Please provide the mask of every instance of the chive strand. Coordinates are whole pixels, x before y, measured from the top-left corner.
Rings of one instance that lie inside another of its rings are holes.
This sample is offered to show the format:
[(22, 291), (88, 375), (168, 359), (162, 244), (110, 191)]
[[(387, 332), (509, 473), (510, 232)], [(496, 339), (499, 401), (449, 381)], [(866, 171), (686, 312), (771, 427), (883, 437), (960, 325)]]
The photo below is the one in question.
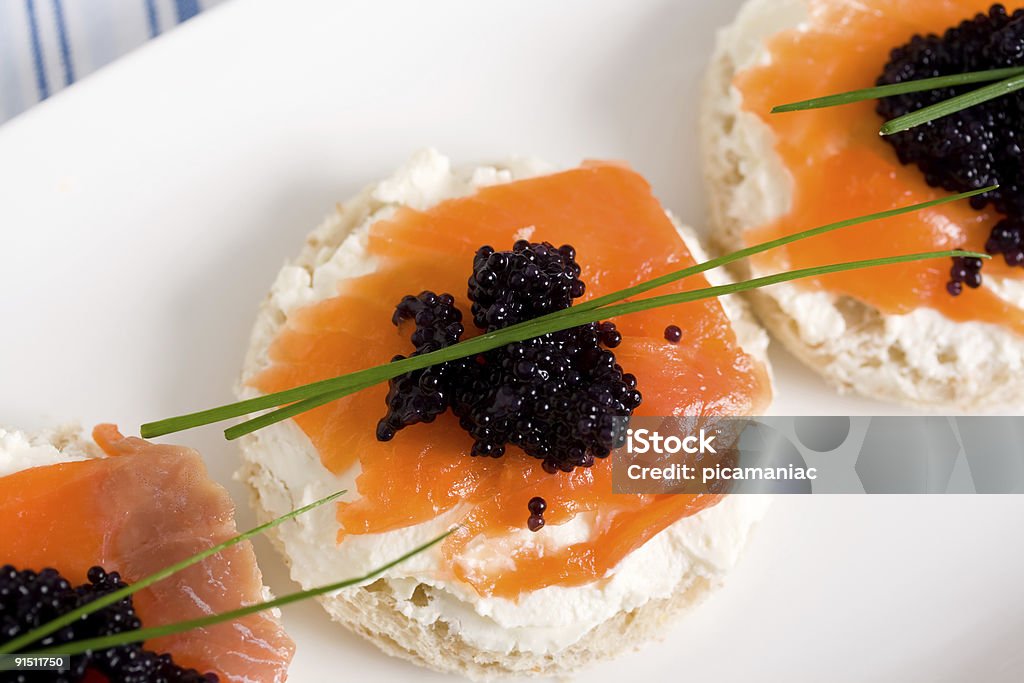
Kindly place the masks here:
[(171, 624), (128, 631), (113, 635), (67, 643), (30, 653), (33, 657), (55, 654), (77, 655), (145, 641), (207, 627), (238, 619), (270, 609), (278, 608), (313, 597), (322, 595), (363, 583), (378, 577), (388, 570), (427, 550), (443, 540), (452, 533), (454, 529), (439, 536), (393, 560), (361, 576), (314, 588), (300, 591), (267, 601), (222, 613)]
[(881, 127), (880, 135), (885, 136), (905, 131), (991, 100), (1018, 91), (1024, 87), (1024, 74), (1020, 74), (998, 82), (923, 108), (888, 121)]
[[(405, 373), (486, 351), (511, 343), (605, 319), (646, 310), (718, 297), (800, 279), (841, 272), (943, 257), (962, 257), (991, 258), (986, 254), (957, 250), (947, 250), (903, 255), (806, 268), (757, 278), (741, 282), (658, 296), (589, 310), (576, 311), (567, 309), (556, 319), (516, 329), (511, 327), (432, 352), (336, 378), (337, 388), (330, 395), (336, 394), (340, 397), (373, 383), (382, 382)], [(291, 405), (235, 426), (226, 432), (227, 438), (236, 438), (294, 415)], [(319, 405), (335, 400), (325, 393)]]
[(927, 78), (850, 91), (776, 106), (770, 111), (774, 114), (825, 108), (892, 96), (978, 83), (997, 81), (1024, 74), (1024, 66), (1004, 68)]
[[(984, 188), (942, 197), (928, 201), (844, 220), (798, 232), (741, 249), (730, 253), (644, 282), (626, 289), (573, 305), (568, 311), (590, 310), (623, 300), (707, 271), (777, 248), (844, 228), (890, 218), (965, 199), (998, 189), (998, 184)], [(558, 317), (566, 311), (558, 311), (533, 319), (527, 322), (537, 322)]]
[(339, 498), (346, 492), (342, 490), (303, 507), (299, 508), (202, 551), (186, 559), (158, 571), (123, 588), (95, 599), (83, 606), (71, 611), (1, 645), (0, 654), (9, 654), (17, 652), (22, 648), (40, 640), (86, 616), (117, 602), (208, 558), (229, 548), (261, 534), (285, 522)]
[(675, 304), (722, 296), (782, 282), (836, 272), (932, 258), (959, 256), (990, 257), (986, 254), (956, 250), (944, 250), (819, 266), (766, 276), (747, 281), (654, 297), (632, 302), (602, 307), (598, 310), (582, 310), (566, 309), (555, 319), (543, 320), (539, 318), (482, 335), (439, 350), (362, 370), (329, 380), (332, 384), (331, 389), (344, 389), (371, 382), (378, 382), (419, 369), (488, 351), (507, 344), (619, 315)]
[(226, 429), (224, 435), (227, 440), (233, 440), (283, 420), (291, 418), (303, 413), (375, 385), (380, 382), (374, 381), (352, 387), (327, 391), (321, 394), (285, 406)]
[[(858, 217), (807, 230), (749, 247), (639, 284), (632, 287), (578, 304), (567, 310), (572, 311), (592, 310), (651, 290), (774, 248), (843, 228), (892, 217), (955, 201), (993, 190), (995, 186), (945, 197), (925, 202)], [(151, 438), (217, 422), (316, 397), (339, 388), (338, 378), (330, 378), (313, 383), (201, 411), (144, 424), (139, 428), (143, 438)], [(558, 311), (504, 329), (500, 332), (512, 332), (526, 326), (555, 320), (567, 311)], [(482, 338), (478, 337), (449, 347), (456, 348)]]

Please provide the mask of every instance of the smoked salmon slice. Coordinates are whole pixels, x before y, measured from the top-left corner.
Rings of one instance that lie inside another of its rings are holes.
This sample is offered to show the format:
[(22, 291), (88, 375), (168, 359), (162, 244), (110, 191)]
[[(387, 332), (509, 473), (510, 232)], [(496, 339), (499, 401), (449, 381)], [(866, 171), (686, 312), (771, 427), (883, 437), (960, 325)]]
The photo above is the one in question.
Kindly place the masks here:
[[(209, 478), (199, 453), (184, 447), (152, 444), (137, 438), (125, 438), (111, 425), (100, 425), (93, 435), (108, 457), (31, 468), (0, 478), (0, 562), (38, 571), (51, 566), (76, 585), (85, 582), (88, 569), (95, 565), (118, 572), (128, 584), (237, 535), (233, 504), (226, 490)], [(217, 674), (222, 682), (283, 682), (295, 647), (275, 617), (261, 612), (242, 619), (146, 642), (147, 650), (170, 653), (179, 666)], [(157, 626), (222, 612), (264, 600), (263, 585), (251, 544), (243, 542), (135, 594), (133, 603), (144, 627)]]
[[(612, 495), (610, 459), (598, 460), (593, 467), (553, 475), (543, 471), (540, 461), (511, 446), (501, 458), (470, 458), (471, 439), (448, 412), (434, 422), (404, 429), (388, 442), (376, 441), (375, 428), (385, 409), (386, 385), (380, 385), (295, 417), (329, 471), (338, 474), (358, 465), (357, 498), (338, 507), (338, 538), (384, 532), (420, 524), (449, 512), (464, 525), (444, 542), (445, 574), (471, 584), (479, 593), (513, 597), (549, 585), (578, 585), (601, 578), (631, 551), (674, 522), (718, 502), (716, 495)], [(574, 245), (588, 297), (603, 295), (694, 263), (692, 255), (642, 176), (621, 164), (590, 162), (574, 170), (482, 188), (470, 196), (444, 201), (424, 211), (406, 207), (369, 227), (368, 256), (377, 266), (372, 273), (343, 280), (336, 296), (292, 312), (270, 347), (270, 365), (250, 382), (264, 394), (362, 369), (411, 351), (408, 326), (396, 331), (389, 320), (402, 296), (424, 290), (452, 293), (463, 307), (463, 319), (472, 320), (465, 297), (474, 254), (482, 244), (508, 250), (517, 239)], [(719, 301), (708, 300), (625, 316), (615, 321), (624, 339), (614, 352), (626, 372), (636, 374), (644, 400), (636, 415), (746, 415), (764, 409), (771, 395), (766, 367), (743, 350)], [(583, 514), (593, 521), (590, 538), (553, 551), (527, 544), (510, 551), (513, 565), (491, 572), (463, 559), (470, 542), (523, 531), (528, 500), (537, 495), (547, 500), (546, 530)], [(707, 286), (699, 275), (665, 288), (663, 293)], [(663, 338), (668, 324), (682, 328), (683, 342), (674, 345)]]
[[(918, 167), (901, 165), (894, 150), (877, 133), (882, 122), (872, 100), (840, 107), (777, 115), (769, 114), (772, 106), (818, 96), (874, 86), (893, 49), (917, 34), (939, 33), (991, 8), (992, 0), (863, 0), (856, 2), (809, 0), (809, 19), (799, 28), (781, 32), (766, 42), (770, 58), (736, 75), (734, 83), (742, 95), (744, 109), (759, 116), (774, 134), (775, 148), (794, 180), (791, 209), (772, 223), (748, 230), (745, 242), (752, 244), (813, 226), (935, 199), (948, 193), (929, 186)], [(992, 210), (975, 211), (961, 201), (801, 241), (757, 257), (777, 270), (895, 254), (961, 248), (982, 252), (992, 227), (1001, 218)], [(950, 264), (942, 259), (887, 266), (868, 273), (840, 273), (798, 283), (800, 287), (820, 288), (857, 299), (887, 313), (903, 314), (920, 307), (934, 308), (953, 321), (973, 320), (1002, 325), (1018, 333), (1024, 333), (1024, 312), (983, 286), (954, 298), (946, 292)], [(1019, 279), (1023, 274), (997, 257), (986, 263), (985, 274)], [(1006, 3), (1010, 13), (1022, 3)]]

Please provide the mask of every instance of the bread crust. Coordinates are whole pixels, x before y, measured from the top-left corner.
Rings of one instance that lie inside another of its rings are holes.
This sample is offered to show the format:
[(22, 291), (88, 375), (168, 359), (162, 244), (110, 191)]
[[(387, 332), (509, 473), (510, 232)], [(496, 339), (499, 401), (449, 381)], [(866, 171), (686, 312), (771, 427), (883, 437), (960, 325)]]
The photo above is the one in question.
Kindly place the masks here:
[[(386, 653), (441, 672), (460, 674), (477, 681), (529, 675), (566, 676), (595, 661), (610, 658), (661, 636), (668, 621), (701, 601), (721, 580), (698, 575), (681, 577), (673, 596), (650, 600), (636, 609), (618, 614), (595, 627), (576, 643), (554, 654), (541, 654), (517, 649), (510, 652), (487, 651), (472, 646), (441, 619), (426, 625), (403, 614), (395, 587), (385, 578), (368, 585), (317, 598), (332, 618), (366, 639)], [(387, 207), (375, 199), (374, 186), (337, 208), (335, 212), (310, 234), (300, 255), (291, 265), (300, 267), (312, 274), (316, 267), (329, 261), (344, 239), (370, 216)], [(238, 477), (250, 485), (252, 503), (260, 519), (267, 521), (282, 514), (280, 493), (292, 494), (258, 456), (253, 435), (241, 439), (244, 463)], [(287, 318), (274, 297), (269, 295), (262, 304), (242, 378), (250, 377), (267, 365), (267, 344)], [(742, 300), (732, 298), (727, 307), (745, 349), (763, 360), (768, 339)], [(294, 567), (283, 536), (289, 532), (287, 525), (271, 532), (272, 541), (289, 566)], [(432, 587), (421, 583), (412, 594), (427, 593)], [(697, 239), (689, 232), (687, 240)]]
[[(1018, 409), (1024, 405), (1024, 384), (1018, 379), (1024, 367), (1024, 338), (1000, 326), (976, 322), (956, 323), (927, 308), (905, 315), (889, 315), (853, 298), (806, 291), (797, 284), (783, 284), (752, 292), (748, 297), (762, 323), (794, 355), (840, 390), (926, 409), (969, 412)], [(774, 133), (755, 115), (742, 109), (742, 95), (731, 84), (737, 72), (763, 59), (763, 40), (784, 29), (796, 27), (808, 16), (808, 0), (748, 0), (731, 25), (720, 31), (705, 81), (701, 115), (702, 159), (711, 215), (713, 244), (726, 251), (745, 246), (744, 230), (774, 221), (789, 210), (793, 179), (774, 150)], [(766, 274), (743, 262), (734, 271), (742, 278)], [(1020, 292), (1014, 291), (1008, 297), (1021, 305)]]
[[(466, 642), (441, 619), (427, 625), (411, 619), (402, 613), (394, 586), (386, 579), (380, 579), (368, 585), (317, 598), (331, 618), (375, 645), (384, 653), (442, 673), (454, 673), (476, 681), (488, 681), (529, 676), (570, 676), (589, 665), (638, 648), (648, 642), (661, 639), (667, 624), (700, 602), (721, 583), (699, 576), (667, 598), (654, 599), (634, 610), (622, 612), (595, 627), (580, 641), (557, 653), (541, 654), (520, 650), (503, 653), (479, 649)], [(269, 522), (276, 515), (268, 511), (258, 489), (251, 488), (251, 500), (261, 523)], [(270, 534), (271, 541), (290, 568), (293, 564), (277, 530)], [(246, 482), (259, 478), (258, 465), (248, 462), (239, 474)], [(425, 583), (414, 589), (418, 593), (430, 589)]]

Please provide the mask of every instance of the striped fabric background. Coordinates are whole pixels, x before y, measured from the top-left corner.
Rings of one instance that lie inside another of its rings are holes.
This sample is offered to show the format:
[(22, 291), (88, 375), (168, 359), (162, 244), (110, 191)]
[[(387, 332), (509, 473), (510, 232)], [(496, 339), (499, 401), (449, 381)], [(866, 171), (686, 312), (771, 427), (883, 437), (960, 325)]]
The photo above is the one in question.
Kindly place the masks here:
[(0, 122), (7, 120), (121, 55), (222, 0), (0, 0)]

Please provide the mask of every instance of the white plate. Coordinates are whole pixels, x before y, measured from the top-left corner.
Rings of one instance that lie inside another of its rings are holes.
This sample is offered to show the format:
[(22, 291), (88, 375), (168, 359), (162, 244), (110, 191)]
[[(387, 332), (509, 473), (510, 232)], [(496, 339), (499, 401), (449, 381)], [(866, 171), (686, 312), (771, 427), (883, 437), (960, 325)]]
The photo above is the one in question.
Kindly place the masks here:
[[(650, 179), (664, 203), (689, 223), (703, 223), (704, 210), (696, 151), (696, 97), (715, 28), (729, 21), (739, 2), (656, 0), (461, 2), (457, 0), (362, 2), (236, 0), (189, 23), (0, 128), (0, 325), (0, 422), (29, 429), (70, 420), (113, 420), (133, 431), (141, 421), (229, 401), (256, 308), (279, 267), (331, 205), (394, 167), (420, 146), (435, 145), (458, 161), (480, 161), (515, 153), (538, 155), (567, 166), (587, 157), (627, 159)], [(782, 500), (771, 512), (727, 588), (666, 633), (664, 642), (586, 672), (584, 682), (683, 676), (694, 680), (839, 681), (1020, 681), (1024, 676), (1022, 590), (1024, 497), (845, 497)], [(292, 680), (443, 680), (377, 652), (308, 604), (286, 610), (286, 622), (299, 645)], [(777, 350), (778, 414), (870, 414), (902, 412), (890, 406), (838, 395)], [(237, 452), (210, 427), (176, 437), (203, 450), (212, 471), (242, 501), (241, 525), (252, 522), (243, 491), (231, 479)], [(281, 563), (265, 542), (258, 543), (262, 564), (277, 593), (292, 589)]]

